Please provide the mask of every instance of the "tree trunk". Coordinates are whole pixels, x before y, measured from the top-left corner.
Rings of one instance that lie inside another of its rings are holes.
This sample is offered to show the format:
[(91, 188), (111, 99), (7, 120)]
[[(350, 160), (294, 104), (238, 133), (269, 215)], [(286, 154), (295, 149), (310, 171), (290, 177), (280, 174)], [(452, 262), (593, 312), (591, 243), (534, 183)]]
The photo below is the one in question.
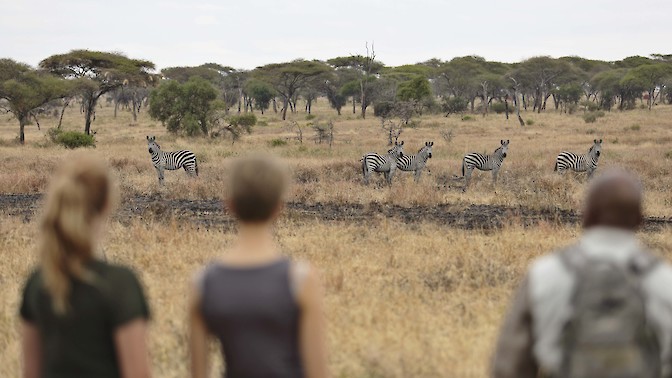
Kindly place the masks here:
[[(70, 99), (66, 100), (61, 110), (59, 120), (57, 127), (57, 129), (59, 129), (61, 128), (65, 110), (66, 110), (66, 107), (68, 107), (70, 100), (68, 100)], [(115, 112), (116, 114), (116, 110), (115, 108)], [(116, 100), (115, 103), (116, 105)]]
[(508, 95), (504, 97), (505, 111), (505, 117), (507, 121), (509, 118), (509, 108), (508, 99)]
[(342, 115), (341, 114), (341, 108), (339, 107), (337, 108), (336, 108), (338, 116)]
[(116, 119), (117, 118), (117, 114), (118, 108), (119, 105), (117, 100), (114, 101), (115, 103), (113, 117), (114, 118)]
[(274, 96), (272, 100), (273, 108), (273, 112), (277, 114), (278, 110), (277, 109), (277, 105), (275, 97)]
[(361, 97), (360, 95), (361, 105), (361, 111), (362, 119), (365, 119), (366, 113), (366, 93), (365, 95), (366, 90), (363, 79), (362, 81), (361, 79), (360, 83)]
[(356, 114), (356, 104), (355, 97), (353, 94), (352, 99), (352, 110), (353, 114)]
[(27, 116), (20, 116), (19, 119), (20, 127), (19, 140), (21, 145), (24, 145), (25, 143), (25, 134), (24, 129), (25, 131), (25, 126), (27, 123)]
[(84, 130), (87, 135), (90, 135), (90, 129), (92, 121), (93, 114), (95, 110), (95, 101), (93, 97), (90, 98), (86, 100), (85, 117), (85, 130)]
[(283, 122), (285, 120), (286, 120), (287, 109), (289, 105), (289, 101), (287, 98), (283, 99), (282, 117)]

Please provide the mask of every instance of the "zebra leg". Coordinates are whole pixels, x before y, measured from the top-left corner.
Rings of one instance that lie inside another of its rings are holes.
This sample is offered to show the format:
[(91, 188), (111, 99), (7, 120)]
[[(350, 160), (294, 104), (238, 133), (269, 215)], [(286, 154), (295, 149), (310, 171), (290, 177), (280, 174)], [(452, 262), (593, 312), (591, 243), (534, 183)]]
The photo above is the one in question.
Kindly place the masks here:
[(164, 168), (162, 167), (158, 167), (156, 168), (157, 170), (159, 182), (160, 185), (163, 185), (164, 181)]
[(417, 184), (419, 182), (422, 170), (416, 170), (414, 173), (414, 180)]
[(470, 167), (465, 167), (464, 176), (465, 180), (465, 184), (463, 190), (465, 193), (469, 185), (472, 173), (474, 168)]
[(497, 182), (499, 169), (494, 169), (492, 174), (493, 178), (493, 184), (494, 186)]

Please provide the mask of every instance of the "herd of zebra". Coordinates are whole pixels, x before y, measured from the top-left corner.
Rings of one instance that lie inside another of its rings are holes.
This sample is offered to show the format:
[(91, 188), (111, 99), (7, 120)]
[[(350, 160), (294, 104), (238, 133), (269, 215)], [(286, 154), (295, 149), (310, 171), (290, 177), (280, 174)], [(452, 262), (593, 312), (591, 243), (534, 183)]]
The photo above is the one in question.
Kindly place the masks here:
[[(365, 154), (361, 160), (364, 183), (368, 185), (370, 175), (374, 172), (383, 173), (387, 184), (391, 185), (393, 176), (396, 170), (407, 171), (413, 171), (417, 182), (426, 164), (428, 159), (432, 157), (432, 150), (433, 142), (428, 142), (414, 155), (403, 154), (404, 142), (396, 143), (384, 156), (373, 152)], [(483, 171), (492, 171), (493, 183), (497, 181), (498, 174), (507, 155), (510, 140), (500, 140), (500, 146), (491, 154), (469, 153), (464, 156), (462, 162), (462, 176), (465, 180), (464, 191), (468, 187), (472, 174), (475, 169)], [(587, 172), (589, 179), (593, 175), (598, 165), (598, 161), (601, 154), (602, 139), (594, 139), (593, 144), (585, 154), (580, 154), (564, 151), (557, 156), (554, 170), (561, 173), (571, 169), (576, 172)]]
[[(414, 172), (415, 182), (419, 181), (421, 174), (427, 163), (428, 159), (432, 158), (433, 141), (425, 142), (424, 146), (414, 155), (410, 155), (403, 152), (404, 142), (396, 143), (384, 156), (373, 152), (365, 154), (361, 160), (364, 183), (368, 185), (370, 176), (374, 172), (383, 173), (387, 184), (391, 185), (396, 170)], [(188, 150), (182, 150), (167, 152), (162, 151), (154, 136), (147, 136), (148, 149), (153, 164), (158, 174), (159, 183), (163, 185), (164, 175), (164, 170), (176, 170), (182, 168), (191, 176), (198, 176), (198, 167), (195, 153)], [(498, 174), (507, 155), (510, 140), (500, 140), (500, 146), (491, 154), (469, 153), (464, 156), (462, 162), (462, 176), (465, 180), (464, 191), (468, 187), (472, 174), (475, 169), (483, 171), (492, 171), (493, 183), (497, 181)], [(587, 172), (589, 179), (593, 175), (598, 165), (598, 161), (601, 154), (602, 140), (595, 139), (587, 153), (579, 154), (563, 151), (557, 156), (554, 170), (561, 173), (570, 169), (577, 172)]]

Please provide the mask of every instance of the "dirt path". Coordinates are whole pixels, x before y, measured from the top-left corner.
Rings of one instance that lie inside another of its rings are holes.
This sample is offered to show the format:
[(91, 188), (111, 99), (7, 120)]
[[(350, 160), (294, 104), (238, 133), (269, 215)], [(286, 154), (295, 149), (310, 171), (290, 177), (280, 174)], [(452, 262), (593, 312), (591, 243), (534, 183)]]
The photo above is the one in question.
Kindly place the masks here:
[[(569, 225), (579, 223), (579, 215), (571, 211), (560, 209), (533, 209), (522, 207), (508, 207), (496, 205), (446, 205), (406, 207), (373, 203), (369, 204), (311, 203), (289, 202), (285, 214), (286, 218), (292, 220), (310, 220), (364, 222), (381, 217), (392, 218), (410, 224), (425, 222), (435, 223), (457, 228), (490, 230), (497, 229), (509, 224), (518, 224), (529, 226), (542, 222)], [(156, 195), (130, 197), (123, 201), (116, 215), (117, 219), (124, 223), (134, 219), (171, 219), (188, 220), (200, 226), (227, 228), (232, 227), (233, 221), (219, 201), (214, 199), (207, 200), (167, 199)], [(16, 195), (0, 195), (0, 215), (18, 216), (29, 222), (41, 204), (41, 194), (18, 194)], [(672, 218), (656, 218), (650, 217), (645, 220), (645, 230), (653, 231), (672, 224)]]

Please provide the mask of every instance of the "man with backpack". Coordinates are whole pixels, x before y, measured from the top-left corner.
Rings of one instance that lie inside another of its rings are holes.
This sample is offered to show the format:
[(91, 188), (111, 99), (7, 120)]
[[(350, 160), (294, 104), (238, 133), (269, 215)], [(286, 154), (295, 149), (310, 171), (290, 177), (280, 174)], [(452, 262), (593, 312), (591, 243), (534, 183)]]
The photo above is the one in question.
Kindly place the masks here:
[(575, 244), (534, 261), (516, 294), (510, 309), (504, 321), (494, 355), (492, 376), (496, 378), (559, 377), (567, 378), (610, 377), (628, 378), (669, 377), (672, 373), (672, 266), (653, 256), (637, 239), (635, 233), (642, 221), (642, 186), (635, 177), (621, 170), (610, 170), (593, 181), (588, 191), (583, 216), (583, 234)]

